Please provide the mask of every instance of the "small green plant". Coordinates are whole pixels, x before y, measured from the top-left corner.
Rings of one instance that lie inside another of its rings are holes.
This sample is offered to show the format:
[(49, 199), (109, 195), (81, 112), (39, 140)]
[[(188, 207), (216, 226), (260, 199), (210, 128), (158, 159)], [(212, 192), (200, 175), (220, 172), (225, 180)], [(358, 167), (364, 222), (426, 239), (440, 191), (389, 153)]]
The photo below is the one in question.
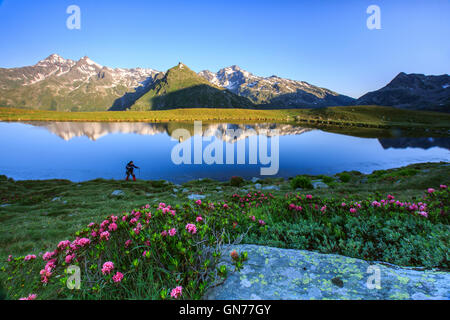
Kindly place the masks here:
[(312, 189), (313, 187), (313, 186), (310, 179), (308, 177), (304, 176), (296, 176), (291, 180), (291, 184), (292, 188), (297, 189), (297, 188), (308, 189)]

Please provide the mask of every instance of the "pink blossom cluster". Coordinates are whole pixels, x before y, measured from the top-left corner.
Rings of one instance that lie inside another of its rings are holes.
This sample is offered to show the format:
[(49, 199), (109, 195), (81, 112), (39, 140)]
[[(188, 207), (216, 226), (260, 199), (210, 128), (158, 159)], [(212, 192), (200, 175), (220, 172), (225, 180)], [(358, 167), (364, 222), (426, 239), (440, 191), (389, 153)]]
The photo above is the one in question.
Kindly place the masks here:
[(197, 233), (197, 229), (195, 225), (193, 224), (187, 224), (185, 228), (188, 232), (192, 234), (196, 234)]
[(112, 273), (111, 272), (114, 268), (114, 263), (110, 261), (104, 263), (101, 270), (104, 275), (108, 274)]
[(117, 283), (121, 282), (124, 276), (121, 272), (117, 272), (112, 278), (115, 283)]
[(37, 296), (36, 294), (31, 294), (27, 297), (21, 298), (18, 300), (34, 300), (38, 297)]
[(36, 255), (27, 255), (26, 257), (25, 255), (24, 261), (28, 261), (36, 259)]
[(180, 286), (175, 287), (177, 288), (172, 289), (170, 294), (172, 298), (177, 299), (180, 297), (181, 297), (182, 293), (182, 289), (184, 289)]

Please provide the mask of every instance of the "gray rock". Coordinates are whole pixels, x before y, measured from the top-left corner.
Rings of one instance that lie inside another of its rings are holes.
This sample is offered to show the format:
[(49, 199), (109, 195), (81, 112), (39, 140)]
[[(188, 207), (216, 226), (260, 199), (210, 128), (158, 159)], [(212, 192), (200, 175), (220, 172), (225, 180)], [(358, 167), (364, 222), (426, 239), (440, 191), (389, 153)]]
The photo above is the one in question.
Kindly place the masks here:
[(1, 205), (0, 206), (1, 207), (3, 208), (11, 206), (11, 204), (3, 204)]
[(187, 188), (185, 188), (181, 191), (184, 193), (188, 193), (189, 191), (189, 189)]
[[(230, 300), (266, 299), (271, 300), (289, 299), (294, 300), (327, 299), (363, 299), (367, 300), (382, 299), (450, 299), (450, 273), (441, 271), (420, 271), (393, 266), (388, 266), (381, 264), (372, 264), (366, 261), (332, 254), (323, 254), (301, 250), (283, 249), (252, 245), (236, 245), (224, 249), (221, 262), (229, 266), (228, 270), (233, 270), (229, 253), (233, 250), (240, 252), (247, 251), (248, 259), (244, 264), (244, 268), (239, 272), (230, 273), (225, 281), (220, 286), (209, 288), (203, 299)], [(380, 288), (371, 288), (372, 278), (376, 273), (368, 267), (375, 268), (380, 271)]]
[(299, 192), (303, 190), (302, 188), (298, 188), (294, 190), (297, 192)]
[(125, 195), (125, 192), (121, 190), (116, 190), (112, 192), (111, 195), (112, 196), (121, 196)]
[(206, 198), (206, 195), (192, 194), (188, 196), (188, 199), (191, 200), (200, 200)]
[(175, 188), (173, 188), (173, 192), (176, 193), (178, 193), (179, 189)]
[(313, 184), (314, 189), (329, 188), (330, 187), (321, 180), (313, 180), (312, 182), (311, 180), (312, 186)]
[(61, 201), (61, 197), (56, 197), (51, 200), (52, 202)]
[(277, 186), (271, 185), (273, 186), (266, 186), (261, 189), (263, 190), (280, 190), (280, 188), (281, 187)]
[(252, 183), (255, 183), (259, 181), (260, 179), (256, 177), (253, 177), (251, 180)]
[(254, 185), (254, 188), (258, 190), (260, 190), (262, 187), (262, 185), (258, 183)]

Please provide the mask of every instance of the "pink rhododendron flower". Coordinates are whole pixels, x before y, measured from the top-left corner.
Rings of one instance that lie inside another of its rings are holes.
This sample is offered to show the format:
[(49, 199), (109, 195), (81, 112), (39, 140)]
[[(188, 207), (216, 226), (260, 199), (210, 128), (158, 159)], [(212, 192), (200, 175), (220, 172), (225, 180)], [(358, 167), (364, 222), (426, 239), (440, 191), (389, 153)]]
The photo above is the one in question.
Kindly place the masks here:
[(110, 233), (107, 231), (105, 231), (100, 234), (100, 239), (105, 239), (103, 240), (109, 241)]
[(109, 225), (108, 229), (110, 230), (108, 231), (116, 231), (118, 227), (117, 228), (117, 224), (113, 222), (113, 223)]
[(343, 207), (347, 206), (345, 205), (347, 204), (343, 202), (341, 205)]
[(65, 262), (67, 263), (71, 263), (75, 257), (75, 254), (70, 255), (70, 254), (65, 257)]
[(110, 274), (110, 272), (114, 269), (114, 265), (113, 262), (109, 261), (104, 263), (101, 272), (102, 270), (102, 273), (106, 275), (106, 274)]
[(27, 255), (24, 259), (24, 261), (28, 261), (36, 259), (36, 255)]
[(430, 194), (434, 193), (435, 191), (436, 190), (432, 188), (428, 188), (427, 192)]
[(199, 216), (196, 218), (196, 222), (200, 222), (204, 220), (203, 219), (201, 216)]
[(440, 188), (443, 189), (447, 189), (447, 185), (440, 185)]
[(358, 211), (354, 208), (350, 208), (350, 212), (352, 213), (356, 213)]
[(311, 199), (314, 197), (311, 195), (306, 195), (306, 199)]
[(228, 209), (229, 208), (228, 204), (225, 203), (223, 206), (224, 209)]
[(171, 228), (173, 229), (170, 229), (168, 233), (170, 234), (168, 235), (172, 237), (175, 236), (176, 232), (177, 232), (175, 228)]
[(427, 218), (428, 217), (428, 213), (424, 211), (419, 211), (418, 214), (423, 216)]
[(63, 250), (68, 247), (71, 243), (69, 240), (64, 240), (66, 241), (62, 241), (58, 244), (57, 248), (58, 246), (58, 249)]
[(188, 232), (192, 234), (196, 234), (197, 233), (197, 229), (195, 225), (193, 224), (187, 224), (186, 227), (185, 227)]
[(131, 245), (132, 241), (133, 240), (127, 240), (125, 243), (125, 248), (127, 248)]
[(12, 258), (12, 255), (9, 255), (7, 261), (10, 262), (11, 262)]
[(259, 220), (259, 224), (262, 226), (264, 226), (266, 224), (264, 220)]
[(20, 298), (19, 300), (34, 300), (38, 297), (37, 296), (36, 294), (30, 294), (29, 296), (24, 298)]
[(179, 286), (173, 289), (172, 290), (170, 294), (172, 298), (177, 299), (182, 295), (182, 288), (183, 287)]
[(200, 200), (196, 200), (195, 202), (197, 205), (201, 205), (202, 203), (203, 202), (199, 199)]
[(100, 225), (101, 228), (104, 229), (105, 229), (105, 228), (109, 223), (109, 221), (108, 220), (104, 220)]
[(54, 252), (46, 252), (43, 256), (43, 260), (46, 261), (50, 260), (56, 253)]
[(167, 235), (167, 231), (165, 230), (161, 232), (161, 236), (164, 237), (168, 236)]
[(115, 283), (117, 283), (121, 282), (124, 276), (121, 272), (117, 272), (112, 278)]
[(321, 209), (321, 211), (322, 213), (326, 212), (327, 206), (323, 206)]

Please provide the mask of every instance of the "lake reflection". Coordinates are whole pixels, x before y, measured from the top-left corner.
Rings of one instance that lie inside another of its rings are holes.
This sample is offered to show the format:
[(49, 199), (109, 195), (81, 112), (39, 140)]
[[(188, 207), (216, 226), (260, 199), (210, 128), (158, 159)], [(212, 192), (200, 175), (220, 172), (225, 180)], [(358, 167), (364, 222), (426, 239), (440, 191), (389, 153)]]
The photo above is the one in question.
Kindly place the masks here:
[[(228, 147), (235, 148), (239, 141), (245, 143), (247, 158), (245, 164), (223, 165), (184, 165), (175, 165), (171, 160), (171, 150), (181, 142), (170, 138), (175, 129), (183, 128), (194, 135), (194, 127), (192, 123), (74, 123), (62, 122), (4, 123), (0, 124), (0, 146), (2, 153), (0, 160), (0, 173), (19, 180), (59, 178), (80, 181), (102, 178), (124, 179), (124, 165), (131, 160), (143, 169), (137, 172), (139, 179), (164, 179), (176, 182), (181, 182), (201, 178), (209, 178), (225, 180), (234, 175), (250, 178), (259, 176), (261, 164), (248, 164), (248, 149), (250, 137), (265, 135), (268, 130), (279, 130), (279, 173), (275, 176), (288, 177), (300, 174), (332, 174), (346, 170), (357, 170), (368, 174), (374, 170), (391, 168), (421, 162), (450, 161), (450, 138), (432, 138), (428, 137), (414, 138), (360, 138), (286, 124), (203, 124), (202, 131), (203, 136), (211, 137), (210, 142), (203, 142), (203, 148), (214, 142), (223, 144), (224, 151)], [(231, 137), (226, 134), (227, 129), (240, 129), (240, 136)]]

